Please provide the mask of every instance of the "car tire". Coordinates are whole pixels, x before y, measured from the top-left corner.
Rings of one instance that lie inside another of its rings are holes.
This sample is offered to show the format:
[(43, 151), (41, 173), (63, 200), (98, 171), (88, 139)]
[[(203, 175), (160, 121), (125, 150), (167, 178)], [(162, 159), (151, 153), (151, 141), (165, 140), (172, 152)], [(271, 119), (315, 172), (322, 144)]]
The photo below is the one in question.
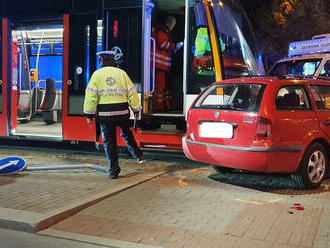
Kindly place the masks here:
[(232, 168), (224, 167), (220, 166), (212, 165), (212, 167), (217, 173), (224, 174), (233, 172), (234, 169)]
[(314, 143), (309, 146), (306, 150), (300, 163), (299, 169), (298, 169), (297, 173), (291, 175), (291, 176), (295, 183), (301, 187), (308, 189), (312, 189), (316, 188), (321, 184), (323, 179), (325, 176), (329, 166), (328, 161), (328, 155), (327, 151), (323, 145), (319, 143)]

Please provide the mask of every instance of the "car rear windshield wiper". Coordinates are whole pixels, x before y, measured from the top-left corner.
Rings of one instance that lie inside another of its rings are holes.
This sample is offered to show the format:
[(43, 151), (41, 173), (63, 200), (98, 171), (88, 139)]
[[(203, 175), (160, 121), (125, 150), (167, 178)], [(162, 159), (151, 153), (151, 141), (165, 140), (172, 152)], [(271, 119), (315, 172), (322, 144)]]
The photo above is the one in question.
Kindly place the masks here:
[(234, 107), (230, 104), (225, 104), (223, 105), (216, 105), (216, 108), (219, 109), (227, 109), (232, 110), (233, 108)]
[(239, 106), (233, 106), (233, 104), (226, 104), (222, 105), (209, 105), (207, 106), (205, 105), (198, 108), (205, 109), (215, 109), (215, 108), (219, 110), (236, 110), (241, 111), (245, 110), (245, 109)]
[(238, 106), (234, 106), (233, 104), (225, 104), (223, 105), (217, 105), (216, 108), (222, 110), (238, 110), (240, 111), (245, 110), (243, 108)]

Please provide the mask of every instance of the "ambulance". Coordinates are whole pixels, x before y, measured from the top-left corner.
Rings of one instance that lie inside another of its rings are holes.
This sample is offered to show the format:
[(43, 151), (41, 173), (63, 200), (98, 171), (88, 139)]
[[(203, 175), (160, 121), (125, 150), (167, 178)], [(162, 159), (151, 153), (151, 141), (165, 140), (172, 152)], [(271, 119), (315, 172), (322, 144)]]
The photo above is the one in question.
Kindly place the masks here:
[(270, 76), (283, 77), (307, 78), (320, 79), (327, 79), (330, 75), (330, 33), (315, 36), (310, 40), (299, 41), (290, 43), (289, 44), (288, 54), (287, 57), (280, 60), (272, 67), (269, 73)]

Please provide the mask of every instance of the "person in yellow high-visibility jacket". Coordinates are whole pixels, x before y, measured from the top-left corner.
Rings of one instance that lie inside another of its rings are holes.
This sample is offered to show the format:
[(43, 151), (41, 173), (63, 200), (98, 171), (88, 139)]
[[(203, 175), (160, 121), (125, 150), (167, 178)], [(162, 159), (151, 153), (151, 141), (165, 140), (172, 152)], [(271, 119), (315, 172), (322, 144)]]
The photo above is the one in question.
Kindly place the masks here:
[[(195, 48), (193, 66), (198, 72), (199, 73), (204, 72), (202, 71), (213, 69), (213, 63), (211, 53), (211, 46), (208, 32), (209, 32), (207, 27), (199, 27), (197, 30), (197, 34), (195, 40)], [(226, 48), (224, 43), (220, 37), (220, 41), (221, 51), (223, 52)]]
[(113, 179), (117, 178), (121, 170), (118, 161), (118, 154), (116, 136), (116, 127), (121, 127), (121, 136), (126, 142), (128, 150), (131, 154), (138, 162), (142, 162), (143, 155), (141, 149), (138, 147), (133, 135), (129, 128), (129, 115), (130, 117), (129, 107), (134, 111), (135, 118), (139, 118), (142, 107), (136, 90), (132, 82), (126, 72), (116, 67), (113, 67), (114, 51), (104, 51), (96, 54), (100, 57), (102, 67), (93, 73), (86, 90), (84, 105), (84, 112), (86, 115), (88, 124), (93, 125), (93, 118), (96, 117), (101, 128), (102, 138), (107, 159), (110, 167), (109, 174), (109, 178)]

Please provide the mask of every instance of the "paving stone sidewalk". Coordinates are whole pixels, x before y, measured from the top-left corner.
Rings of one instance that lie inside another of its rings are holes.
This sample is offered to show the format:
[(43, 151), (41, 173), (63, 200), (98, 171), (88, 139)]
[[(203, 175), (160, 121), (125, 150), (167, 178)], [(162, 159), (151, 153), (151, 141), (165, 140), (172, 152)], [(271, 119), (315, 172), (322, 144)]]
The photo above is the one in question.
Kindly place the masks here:
[[(171, 172), (171, 162), (150, 161), (145, 165), (137, 165), (132, 159), (122, 159), (123, 174), (119, 180), (107, 180), (105, 174), (91, 169), (81, 169), (66, 171), (26, 171), (12, 177), (0, 177), (0, 227), (33, 232), (49, 227), (38, 234), (85, 242), (102, 246), (124, 247), (207, 248), (238, 248), (242, 247), (279, 248), (301, 248), (305, 247), (326, 248), (330, 247), (330, 180), (326, 179), (319, 189), (306, 191), (294, 189), (291, 179), (231, 172), (227, 175), (214, 174), (210, 167), (176, 166)], [(38, 152), (29, 152), (5, 151), (5, 155), (23, 155), (30, 166), (52, 165), (105, 164), (105, 158), (73, 154), (50, 153), (39, 157)], [(180, 163), (186, 163), (183, 159)]]
[(207, 168), (200, 169), (186, 170), (166, 174), (100, 202), (59, 223), (41, 233), (61, 237), (65, 237), (73, 233), (82, 237), (96, 237), (111, 240), (122, 240), (139, 244), (170, 248), (210, 248), (229, 247), (291, 248), (306, 247), (325, 248), (330, 247), (329, 224), (330, 193), (327, 184), (319, 189), (312, 191), (304, 191), (292, 189), (281, 189), (264, 192), (258, 190), (228, 184), (215, 180), (205, 179), (213, 172)]
[[(27, 162), (29, 168), (57, 166), (65, 167), (70, 166), (82, 166), (87, 165), (86, 168), (75, 169), (53, 170), (22, 171), (15, 175), (0, 176), (0, 228), (4, 228), (32, 232), (38, 231), (58, 222), (88, 206), (136, 185), (144, 182), (165, 172), (142, 165), (136, 165), (135, 161), (131, 159), (120, 161), (126, 166), (122, 168), (122, 172), (118, 180), (109, 180), (106, 173), (91, 168), (87, 168), (90, 164), (78, 163), (84, 160), (73, 155), (50, 153), (48, 157), (47, 154), (34, 152), (27, 153), (23, 151), (19, 152), (10, 150), (2, 151), (7, 156), (24, 156)], [(90, 162), (100, 162), (100, 158), (90, 159)], [(101, 162), (105, 159), (102, 157)]]

